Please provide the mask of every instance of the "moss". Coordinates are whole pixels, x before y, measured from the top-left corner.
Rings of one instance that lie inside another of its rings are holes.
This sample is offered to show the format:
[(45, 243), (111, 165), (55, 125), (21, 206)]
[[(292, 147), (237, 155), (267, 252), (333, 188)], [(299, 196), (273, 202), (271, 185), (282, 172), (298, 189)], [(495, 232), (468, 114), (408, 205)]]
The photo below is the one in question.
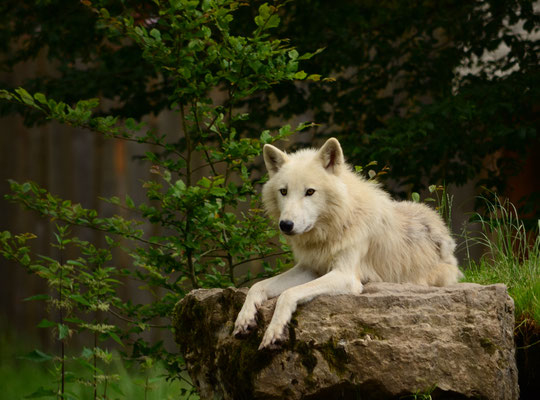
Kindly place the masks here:
[(253, 383), (257, 374), (272, 362), (275, 354), (268, 350), (258, 350), (261, 337), (256, 334), (252, 334), (240, 341), (239, 340), (237, 345), (222, 347), (216, 357), (216, 365), (221, 374), (220, 381), (229, 385), (227, 392), (234, 394), (234, 398), (248, 398), (253, 392)]
[(302, 365), (305, 367), (309, 374), (311, 374), (317, 364), (317, 359), (314, 353), (314, 349), (305, 342), (299, 342), (294, 348), (294, 350), (300, 357)]
[(307, 370), (308, 374), (312, 373), (317, 363), (317, 359), (313, 353), (313, 347), (305, 342), (298, 342), (296, 339), (296, 332), (295, 330), (298, 326), (298, 320), (297, 322), (298, 313), (295, 313), (288, 326), (289, 340), (283, 344), (284, 348), (299, 355), (301, 363)]
[(197, 338), (201, 339), (205, 336), (204, 333), (207, 332), (209, 327), (205, 325), (205, 309), (199, 303), (199, 302), (190, 297), (186, 297), (175, 305), (172, 324), (174, 328), (176, 341), (179, 345), (182, 352), (185, 352), (187, 344), (186, 339), (193, 340), (193, 338)]
[(499, 346), (495, 345), (489, 338), (481, 338), (480, 340), (480, 344), (481, 346), (488, 354), (493, 355), (498, 348), (499, 350)]
[[(272, 352), (257, 350), (261, 339), (260, 332), (254, 332), (241, 340), (233, 339), (229, 342), (225, 343), (216, 351), (215, 344), (215, 333), (226, 321), (231, 320), (233, 314), (237, 313), (242, 304), (243, 296), (231, 290), (225, 290), (216, 300), (214, 307), (209, 307), (209, 303), (188, 296), (176, 305), (173, 318), (176, 340), (182, 353), (189, 358), (190, 373), (198, 374), (201, 370), (201, 366), (205, 366), (206, 379), (216, 384), (216, 391), (218, 391), (217, 382), (228, 385), (226, 391), (234, 394), (234, 398), (247, 399), (253, 391), (253, 383), (255, 375), (269, 364), (273, 358)], [(216, 313), (215, 306), (224, 310), (230, 310), (230, 313)]]
[(317, 386), (317, 382), (314, 378), (312, 373), (311, 373), (307, 375), (304, 380), (304, 384), (305, 388), (310, 389), (316, 388)]
[(372, 339), (380, 340), (384, 340), (384, 337), (374, 329), (372, 327), (364, 325), (360, 323), (358, 325), (358, 336), (362, 339), (366, 338), (368, 336)]
[(337, 339), (332, 338), (325, 343), (321, 345), (317, 346), (317, 349), (326, 361), (328, 364), (331, 370), (340, 375), (344, 374), (348, 368), (344, 366), (350, 362), (350, 358), (345, 349), (337, 344)]
[[(216, 370), (220, 372), (220, 382), (227, 385), (227, 392), (233, 394), (234, 398), (239, 399), (248, 399), (253, 393), (253, 384), (257, 375), (272, 362), (276, 353), (269, 350), (258, 350), (264, 330), (259, 327), (256, 331), (252, 332), (246, 337), (241, 340), (234, 339), (227, 345), (220, 346), (218, 354), (212, 353), (207, 356), (212, 358), (208, 361), (215, 361)], [(219, 325), (230, 319), (234, 320), (243, 303), (245, 296), (239, 296), (232, 290), (225, 290), (222, 296), (219, 297), (218, 302), (223, 308), (223, 310), (230, 310), (230, 316), (223, 315), (223, 321), (219, 321)], [(212, 352), (214, 349), (208, 351)]]

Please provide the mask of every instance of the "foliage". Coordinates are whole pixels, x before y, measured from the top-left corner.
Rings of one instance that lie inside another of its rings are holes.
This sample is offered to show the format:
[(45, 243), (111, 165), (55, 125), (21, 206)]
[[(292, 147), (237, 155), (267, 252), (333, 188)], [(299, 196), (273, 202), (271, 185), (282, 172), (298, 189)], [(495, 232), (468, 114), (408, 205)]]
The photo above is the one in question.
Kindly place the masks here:
[[(265, 180), (256, 178), (247, 167), (261, 152), (264, 144), (285, 138), (309, 125), (283, 126), (274, 133), (264, 129), (257, 138), (245, 137), (237, 126), (251, 117), (238, 109), (239, 102), (284, 80), (319, 79), (299, 70), (299, 62), (310, 58), (313, 54), (301, 54), (285, 40), (272, 37), (270, 32), (280, 24), (279, 5), (261, 4), (252, 22), (239, 33), (231, 28), (235, 14), (243, 4), (232, 0), (200, 1), (175, 0), (168, 2), (156, 1), (145, 9), (145, 18), (127, 6), (117, 12), (100, 6), (108, 2), (82, 1), (97, 16), (101, 34), (113, 43), (130, 41), (140, 48), (140, 55), (159, 81), (166, 82), (168, 105), (180, 117), (182, 132), (170, 136), (153, 131), (135, 119), (97, 113), (98, 99), (81, 100), (72, 105), (20, 88), (0, 91), (1, 98), (40, 113), (43, 117), (76, 127), (83, 127), (113, 139), (137, 142), (149, 149), (144, 155), (153, 177), (142, 184), (148, 201), (138, 205), (127, 195), (125, 199), (109, 198), (109, 202), (130, 211), (133, 220), (119, 216), (101, 217), (95, 211), (56, 196), (32, 182), (19, 183), (11, 181), (12, 194), (6, 197), (56, 222), (56, 258), (33, 254), (28, 241), (36, 235), (4, 232), (0, 235), (0, 254), (23, 265), (26, 269), (48, 281), (51, 293), (39, 295), (33, 299), (46, 301), (49, 308), (60, 314), (57, 321), (43, 320), (39, 326), (53, 330), (59, 343), (59, 354), (55, 356), (39, 351), (32, 353), (39, 361), (54, 360), (57, 387), (45, 388), (38, 394), (70, 398), (74, 396), (68, 387), (73, 382), (86, 382), (94, 388), (94, 398), (106, 398), (98, 389), (103, 381), (114, 387), (113, 377), (104, 372), (111, 357), (106, 340), (111, 339), (123, 346), (125, 358), (149, 365), (161, 360), (168, 371), (168, 379), (181, 379), (183, 365), (180, 355), (166, 352), (162, 342), (150, 344), (142, 334), (150, 329), (171, 329), (171, 325), (160, 321), (170, 318), (175, 304), (190, 289), (204, 287), (228, 287), (279, 272), (288, 261), (278, 261), (272, 266), (265, 260), (259, 274), (238, 272), (241, 266), (289, 251), (274, 240), (277, 233), (264, 218), (255, 185)], [(74, 359), (91, 371), (90, 379), (73, 375), (66, 353), (70, 337), (83, 331), (93, 332), (93, 345)], [(149, 291), (153, 300), (145, 304), (135, 304), (120, 297), (121, 276), (141, 282), (141, 288)], [(106, 246), (99, 248), (73, 235), (74, 226), (106, 232)], [(119, 250), (127, 252), (133, 260), (133, 266), (116, 266), (113, 255)], [(203, 165), (195, 165), (195, 160), (203, 160)]]
[[(58, 320), (54, 322), (47, 319), (42, 320), (36, 327), (52, 329), (60, 345), (60, 354), (56, 357), (36, 349), (23, 358), (36, 362), (44, 362), (53, 361), (52, 372), (56, 380), (54, 388), (41, 388), (33, 395), (52, 396), (66, 393), (66, 383), (74, 382), (94, 387), (97, 399), (97, 385), (104, 383), (114, 389), (117, 388), (116, 377), (105, 372), (97, 366), (98, 361), (106, 366), (112, 361), (112, 354), (106, 349), (100, 348), (97, 344), (111, 338), (122, 345), (118, 327), (109, 323), (108, 318), (101, 315), (121, 306), (121, 302), (116, 293), (120, 282), (117, 278), (119, 272), (113, 267), (104, 264), (112, 259), (111, 251), (118, 243), (108, 237), (109, 247), (100, 249), (69, 234), (68, 225), (56, 225), (55, 242), (50, 245), (58, 250), (59, 261), (40, 254), (33, 260), (27, 241), (36, 238), (34, 234), (12, 235), (7, 231), (0, 233), (0, 254), (6, 258), (18, 262), (30, 272), (35, 274), (46, 280), (50, 289), (54, 294), (39, 294), (24, 300), (38, 300), (45, 301), (48, 307), (54, 314), (58, 314)], [(92, 334), (93, 340), (91, 348), (85, 348), (76, 360), (80, 365), (90, 371), (90, 378), (74, 377), (65, 366), (69, 363), (66, 353), (66, 347), (72, 335), (88, 330)], [(66, 251), (69, 246), (77, 248), (81, 255), (75, 259), (64, 260)]]
[[(36, 338), (7, 328), (2, 330), (0, 338), (0, 385), (2, 389), (2, 397), (8, 399), (21, 399), (24, 392), (39, 393), (38, 389), (47, 387), (51, 380), (49, 368), (52, 361), (29, 363), (25, 357), (20, 355), (27, 351), (29, 344), (36, 343)], [(112, 360), (107, 366), (108, 374), (116, 379), (117, 385), (111, 385), (110, 381), (105, 389), (107, 382), (101, 382), (98, 386), (98, 393), (106, 393), (108, 399), (159, 400), (177, 400), (181, 398), (182, 390), (190, 389), (188, 383), (181, 381), (166, 381), (166, 370), (159, 364), (142, 370), (137, 368), (130, 368), (128, 364), (122, 362), (122, 358), (117, 352), (112, 351)], [(72, 386), (72, 397), (87, 400), (93, 399), (93, 387), (79, 381), (77, 385)], [(73, 360), (75, 375), (83, 375), (85, 367)], [(195, 395), (191, 399), (198, 399)], [(72, 359), (68, 356), (68, 360)]]
[[(347, 149), (349, 157), (357, 164), (374, 159), (390, 167), (390, 175), (406, 191), (423, 189), (426, 181), (441, 184), (462, 184), (485, 171), (486, 179), (479, 184), (503, 190), (506, 177), (516, 173), (530, 144), (538, 140), (538, 114), (535, 109), (540, 99), (539, 68), (540, 43), (535, 35), (540, 26), (540, 15), (533, 10), (533, 2), (526, 0), (492, 0), (465, 2), (455, 0), (407, 2), (385, 1), (325, 1), (301, 0), (290, 3), (286, 23), (281, 28), (283, 34), (294, 38), (298, 48), (327, 48), (320, 55), (305, 65), (306, 71), (317, 68), (318, 73), (335, 78), (335, 82), (299, 85), (284, 83), (251, 101), (252, 113), (265, 122), (268, 117), (268, 104), (281, 104), (269, 115), (287, 117), (311, 110), (318, 125), (317, 135), (337, 136)], [(484, 159), (503, 149), (498, 155), (496, 168), (486, 170)], [(504, 55), (490, 56), (497, 50)]]
[[(539, 99), (539, 42), (534, 35), (540, 24), (540, 17), (530, 0), (488, 0), (465, 2), (456, 0), (407, 2), (383, 1), (343, 1), (297, 0), (288, 4), (278, 12), (283, 21), (277, 28), (281, 36), (294, 38), (300, 53), (325, 48), (319, 56), (304, 64), (307, 71), (334, 77), (323, 82), (296, 84), (284, 82), (249, 97), (250, 120), (238, 125), (250, 136), (266, 127), (277, 116), (286, 118), (312, 111), (319, 135), (339, 136), (353, 162), (360, 165), (374, 159), (391, 168), (391, 177), (401, 183), (404, 191), (421, 190), (425, 181), (441, 184), (461, 184), (485, 171), (487, 179), (479, 184), (503, 190), (506, 176), (516, 173), (529, 144), (538, 140), (538, 114), (535, 109)], [(0, 49), (8, 69), (32, 58), (41, 51), (58, 67), (54, 73), (31, 78), (23, 84), (31, 92), (43, 92), (70, 104), (81, 98), (99, 97), (118, 100), (113, 114), (137, 118), (167, 108), (174, 82), (153, 67), (149, 59), (140, 59), (140, 47), (133, 41), (122, 40), (123, 36), (111, 36), (100, 27), (99, 16), (81, 3), (92, 3), (96, 9), (104, 7), (114, 14), (129, 9), (134, 22), (152, 21), (157, 9), (153, 3), (128, 0), (71, 1), (53, 0), (35, 2), (27, 0), (4, 0), (0, 6)], [(229, 29), (240, 30), (252, 24), (261, 2), (253, 1), (238, 9)], [(497, 168), (486, 170), (483, 160), (498, 151)], [(26, 108), (24, 114), (28, 123), (36, 122), (36, 113)], [(148, 26), (146, 40), (156, 46), (160, 43), (148, 32), (155, 26)], [(2, 112), (14, 112), (15, 103), (4, 103)], [(492, 56), (496, 50), (503, 51), (503, 55)], [(312, 73), (314, 82), (321, 76)]]
[[(131, 41), (127, 41), (118, 36), (113, 38), (100, 26), (99, 15), (86, 5), (89, 1), (54, 0), (40, 1), (29, 1), (5, 0), (0, 3), (0, 51), (2, 55), (2, 65), (5, 70), (12, 70), (26, 61), (33, 60), (37, 57), (46, 57), (55, 67), (53, 72), (41, 71), (39, 75), (24, 80), (22, 84), (30, 93), (39, 92), (46, 93), (52, 98), (71, 104), (79, 100), (97, 97), (113, 100), (118, 99), (111, 111), (115, 116), (139, 118), (150, 113), (156, 113), (167, 108), (169, 104), (170, 87), (166, 81), (159, 80), (156, 71), (149, 62), (142, 58), (140, 46)], [(157, 11), (151, 2), (112, 0), (91, 2), (97, 6), (106, 8), (113, 15), (131, 9), (134, 15), (143, 15), (146, 9)], [(14, 103), (1, 102), (0, 113), (19, 111), (24, 115), (26, 124), (44, 123), (44, 119), (35, 110), (18, 106)], [(13, 82), (1, 80), (0, 87), (15, 89)]]
[[(537, 232), (528, 232), (518, 216), (515, 207), (507, 200), (502, 202), (496, 195), (492, 201), (485, 199), (486, 209), (486, 215), (476, 214), (476, 219), (482, 227), (482, 233), (480, 237), (468, 237), (467, 248), (471, 245), (478, 244), (487, 250), (479, 262), (470, 261), (470, 265), (465, 270), (465, 280), (483, 284), (488, 284), (502, 282), (506, 284), (516, 307), (516, 319), (518, 326), (524, 329), (540, 329), (540, 237)], [(537, 226), (540, 230), (540, 220)]]

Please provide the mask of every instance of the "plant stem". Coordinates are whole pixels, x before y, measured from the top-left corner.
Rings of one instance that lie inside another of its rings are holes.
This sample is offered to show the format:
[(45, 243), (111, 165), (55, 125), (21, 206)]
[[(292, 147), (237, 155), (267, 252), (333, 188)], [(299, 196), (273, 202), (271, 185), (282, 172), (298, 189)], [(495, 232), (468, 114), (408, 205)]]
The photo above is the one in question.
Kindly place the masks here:
[(188, 248), (186, 251), (187, 260), (189, 275), (190, 280), (194, 289), (199, 287), (196, 277), (196, 274), (194, 266), (193, 259), (192, 249)]
[(192, 171), (191, 167), (192, 155), (192, 143), (189, 131), (187, 125), (185, 116), (184, 105), (181, 105), (180, 108), (181, 122), (184, 135), (186, 142), (186, 150), (187, 154), (185, 160), (186, 158), (186, 185), (191, 187)]
[[(63, 273), (63, 265), (62, 244), (60, 244), (59, 265), (59, 300), (60, 322), (60, 326), (64, 325), (63, 324), (63, 313), (62, 306), (63, 308), (62, 302), (63, 276), (62, 271)], [(61, 399), (64, 399), (65, 387), (65, 347), (64, 340), (60, 338), (61, 356)]]
[[(192, 185), (192, 169), (191, 165), (192, 155), (192, 143), (185, 116), (184, 105), (180, 105), (180, 110), (182, 127), (184, 132), (184, 136), (186, 140), (186, 149), (187, 153), (186, 160), (186, 184), (188, 187)], [(186, 250), (186, 255), (189, 274), (189, 277), (192, 284), (193, 288), (198, 288), (199, 286), (197, 282), (193, 259), (193, 249), (189, 246)], [(191, 232), (191, 222), (190, 211), (189, 208), (186, 212), (186, 218), (185, 239)]]
[(148, 384), (148, 374), (147, 372), (145, 383), (145, 400), (147, 400)]
[(94, 332), (93, 356), (93, 368), (94, 366), (93, 374), (93, 378), (94, 396), (94, 400), (97, 400), (97, 377), (96, 373), (97, 369), (97, 358), (96, 354), (97, 342), (97, 332)]
[(234, 276), (234, 271), (233, 258), (231, 254), (229, 253), (227, 253), (227, 258), (229, 270), (229, 277), (234, 287), (236, 287), (236, 284)]
[[(132, 324), (136, 324), (140, 322), (141, 321), (137, 321), (127, 318), (109, 308), (108, 312), (109, 312), (116, 317), (123, 321), (128, 322)], [(147, 326), (151, 328), (168, 329), (170, 328), (170, 325), (164, 325), (148, 324), (144, 324)]]

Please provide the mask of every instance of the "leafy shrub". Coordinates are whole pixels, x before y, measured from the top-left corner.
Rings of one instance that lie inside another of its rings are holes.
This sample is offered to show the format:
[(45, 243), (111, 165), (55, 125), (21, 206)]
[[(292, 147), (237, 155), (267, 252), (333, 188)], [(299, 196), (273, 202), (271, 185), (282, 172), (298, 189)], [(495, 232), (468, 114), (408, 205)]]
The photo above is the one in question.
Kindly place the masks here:
[[(241, 137), (236, 125), (251, 118), (238, 109), (239, 102), (282, 81), (310, 78), (299, 67), (299, 61), (310, 58), (313, 54), (300, 55), (288, 41), (271, 37), (270, 31), (280, 24), (279, 5), (261, 4), (248, 35), (234, 32), (231, 26), (236, 12), (242, 4), (232, 0), (200, 1), (175, 0), (166, 3), (155, 1), (143, 17), (126, 9), (115, 15), (108, 9), (95, 6), (98, 2), (82, 1), (98, 15), (101, 29), (111, 41), (130, 40), (140, 47), (142, 59), (154, 68), (157, 79), (170, 84), (169, 108), (179, 115), (183, 131), (174, 138), (146, 129), (145, 124), (130, 118), (96, 115), (99, 99), (81, 100), (72, 106), (39, 93), (31, 94), (23, 88), (0, 91), (0, 97), (42, 113), (44, 117), (77, 127), (83, 127), (112, 139), (134, 141), (152, 149), (144, 154), (154, 178), (143, 183), (148, 202), (137, 204), (127, 195), (125, 199), (109, 198), (109, 202), (132, 211), (133, 220), (118, 216), (100, 217), (96, 211), (60, 198), (31, 182), (11, 182), (12, 193), (7, 198), (56, 222), (55, 242), (58, 258), (52, 258), (32, 253), (29, 242), (35, 235), (4, 232), (0, 235), (0, 254), (23, 265), (28, 271), (46, 279), (51, 293), (36, 295), (29, 300), (42, 300), (59, 315), (56, 321), (43, 320), (38, 326), (52, 329), (59, 343), (59, 354), (53, 355), (36, 350), (27, 356), (36, 361), (53, 361), (56, 384), (34, 394), (72, 398), (68, 386), (72, 383), (85, 383), (94, 387), (94, 398), (105, 398), (104, 387), (117, 385), (114, 375), (106, 374), (111, 355), (103, 341), (111, 339), (121, 345), (126, 358), (150, 365), (159, 360), (166, 366), (169, 379), (181, 379), (183, 365), (180, 357), (165, 350), (162, 343), (148, 343), (141, 334), (150, 329), (171, 329), (169, 324), (159, 325), (160, 317), (169, 318), (176, 301), (192, 288), (238, 285), (280, 271), (284, 262), (271, 265), (265, 261), (259, 274), (239, 274), (238, 267), (250, 262), (265, 260), (271, 255), (288, 253), (275, 239), (276, 233), (263, 216), (256, 185), (265, 179), (256, 179), (248, 167), (261, 152), (263, 145), (286, 137), (309, 125), (285, 126), (275, 132), (263, 131), (258, 139)], [(123, 278), (137, 279), (154, 297), (148, 304), (135, 304), (119, 296)], [(69, 337), (84, 331), (92, 331), (93, 343), (74, 359), (67, 356)], [(100, 248), (72, 234), (74, 226), (105, 232), (106, 245)], [(127, 252), (133, 260), (133, 266), (121, 268), (114, 263), (115, 248)], [(90, 370), (89, 377), (77, 376), (70, 372), (75, 361)], [(143, 222), (158, 228), (159, 235), (150, 236), (142, 230)], [(203, 165), (195, 167), (195, 160), (203, 160)]]

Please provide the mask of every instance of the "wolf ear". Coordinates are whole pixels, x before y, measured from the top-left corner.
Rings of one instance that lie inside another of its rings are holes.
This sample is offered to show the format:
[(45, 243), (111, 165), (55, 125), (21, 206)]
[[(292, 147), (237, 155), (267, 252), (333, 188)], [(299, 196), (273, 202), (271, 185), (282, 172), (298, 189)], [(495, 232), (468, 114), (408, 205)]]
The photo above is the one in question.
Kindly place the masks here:
[(332, 173), (335, 173), (337, 168), (344, 164), (344, 157), (342, 149), (337, 139), (333, 138), (329, 138), (325, 143), (319, 150), (318, 155), (325, 169)]
[(263, 155), (265, 164), (270, 176), (270, 177), (279, 171), (282, 166), (288, 159), (287, 155), (285, 153), (273, 146), (266, 143), (263, 148)]

